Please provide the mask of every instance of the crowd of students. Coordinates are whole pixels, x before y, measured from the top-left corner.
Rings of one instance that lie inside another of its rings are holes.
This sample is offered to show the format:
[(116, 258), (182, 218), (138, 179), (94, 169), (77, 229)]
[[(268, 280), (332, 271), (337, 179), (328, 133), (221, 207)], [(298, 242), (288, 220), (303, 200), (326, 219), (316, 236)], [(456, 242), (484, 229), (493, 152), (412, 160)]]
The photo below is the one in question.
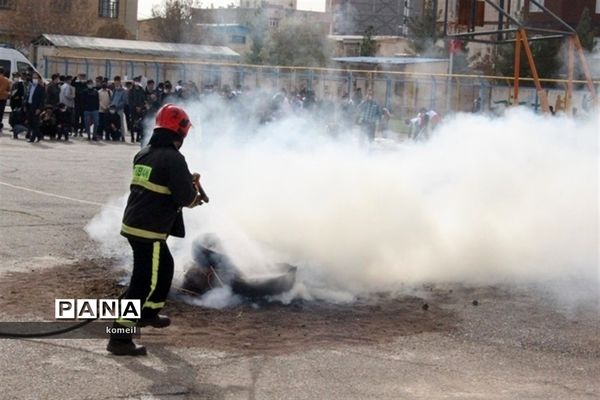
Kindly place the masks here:
[(8, 98), (11, 109), (9, 120), (14, 139), (18, 139), (22, 133), (31, 142), (38, 142), (46, 137), (52, 140), (69, 140), (70, 137), (85, 136), (91, 141), (125, 141), (128, 133), (131, 142), (140, 141), (143, 135), (144, 120), (153, 116), (164, 103), (183, 101), (195, 85), (188, 83), (185, 90), (180, 81), (175, 87), (168, 81), (157, 84), (152, 80), (145, 81), (143, 86), (141, 76), (135, 78), (131, 81), (123, 82), (120, 76), (115, 76), (110, 83), (108, 77), (98, 76), (93, 80), (80, 73), (76, 77), (53, 74), (50, 81), (46, 83), (35, 70), (24, 74), (17, 72), (13, 73)]
[(68, 140), (72, 137), (86, 137), (91, 141), (125, 141), (128, 135), (131, 142), (141, 141), (146, 126), (152, 126), (149, 122), (163, 104), (183, 102), (188, 100), (201, 101), (209, 98), (222, 100), (232, 105), (240, 105), (235, 114), (248, 113), (248, 118), (256, 118), (261, 123), (268, 123), (292, 114), (308, 115), (324, 124), (329, 132), (335, 134), (346, 129), (358, 126), (368, 140), (374, 140), (376, 132), (385, 130), (392, 113), (376, 101), (370, 89), (364, 97), (359, 87), (351, 94), (346, 93), (341, 96), (326, 93), (320, 100), (313, 90), (302, 88), (288, 92), (282, 89), (274, 93), (250, 88), (206, 85), (200, 89), (191, 81), (185, 82), (179, 81), (174, 85), (168, 81), (156, 83), (141, 76), (124, 82), (119, 75), (110, 80), (100, 75), (93, 80), (80, 73), (76, 77), (53, 74), (47, 84), (34, 70), (24, 74), (13, 73), (9, 99), (11, 110), (9, 121), (15, 140), (22, 134), (31, 142), (37, 142), (47, 137), (52, 140)]

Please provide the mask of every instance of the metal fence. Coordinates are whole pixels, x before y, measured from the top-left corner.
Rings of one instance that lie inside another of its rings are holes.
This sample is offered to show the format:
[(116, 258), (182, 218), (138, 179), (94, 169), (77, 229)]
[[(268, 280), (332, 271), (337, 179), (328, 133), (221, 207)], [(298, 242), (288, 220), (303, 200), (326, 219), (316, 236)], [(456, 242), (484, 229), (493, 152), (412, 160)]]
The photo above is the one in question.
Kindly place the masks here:
[[(46, 56), (44, 60), (45, 71), (69, 75), (84, 73), (89, 77), (101, 75), (111, 78), (117, 74), (128, 80), (140, 75), (156, 81), (192, 81), (201, 86), (210, 85), (221, 87), (227, 85), (232, 88), (239, 86), (250, 89), (258, 88), (274, 92), (284, 88), (289, 91), (305, 89), (314, 91), (317, 98), (351, 96), (356, 89), (360, 88), (363, 94), (372, 89), (377, 100), (386, 107), (398, 118), (405, 118), (413, 115), (421, 108), (435, 109), (442, 114), (451, 112), (492, 111), (499, 110), (514, 103), (511, 97), (512, 77), (504, 77), (469, 75), (456, 75), (391, 71), (378, 71), (347, 69), (269, 66), (180, 60), (166, 61), (126, 60)], [(550, 103), (559, 106), (566, 95), (566, 80), (541, 80), (554, 86), (548, 91)], [(519, 104), (528, 106), (539, 109), (539, 96), (534, 87), (522, 87)], [(573, 107), (579, 106), (585, 109), (590, 98), (586, 96), (586, 91), (582, 89), (575, 92), (571, 103)], [(530, 80), (521, 78), (526, 85)], [(575, 84), (584, 84), (582, 80)]]

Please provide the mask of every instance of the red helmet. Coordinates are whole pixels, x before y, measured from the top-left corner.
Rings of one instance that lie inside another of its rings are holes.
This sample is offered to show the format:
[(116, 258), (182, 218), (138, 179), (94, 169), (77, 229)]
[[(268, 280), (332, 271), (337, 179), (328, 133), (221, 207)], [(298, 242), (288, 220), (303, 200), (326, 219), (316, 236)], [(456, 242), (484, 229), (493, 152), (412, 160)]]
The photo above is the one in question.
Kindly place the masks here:
[(171, 104), (166, 104), (161, 107), (157, 113), (155, 123), (155, 128), (165, 128), (179, 135), (183, 138), (185, 138), (191, 126), (191, 123), (188, 115), (181, 107)]

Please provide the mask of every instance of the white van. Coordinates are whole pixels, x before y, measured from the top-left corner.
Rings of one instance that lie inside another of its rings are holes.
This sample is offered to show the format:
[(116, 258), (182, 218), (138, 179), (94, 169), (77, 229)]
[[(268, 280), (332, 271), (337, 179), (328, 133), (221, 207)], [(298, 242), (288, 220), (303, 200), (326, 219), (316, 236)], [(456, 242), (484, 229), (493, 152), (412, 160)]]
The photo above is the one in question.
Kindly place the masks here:
[(29, 67), (33, 68), (37, 72), (31, 63), (22, 53), (15, 49), (9, 48), (0, 47), (0, 66), (2, 66), (4, 70), (4, 74), (9, 77), (13, 74), (11, 73), (18, 71), (22, 73), (26, 72)]

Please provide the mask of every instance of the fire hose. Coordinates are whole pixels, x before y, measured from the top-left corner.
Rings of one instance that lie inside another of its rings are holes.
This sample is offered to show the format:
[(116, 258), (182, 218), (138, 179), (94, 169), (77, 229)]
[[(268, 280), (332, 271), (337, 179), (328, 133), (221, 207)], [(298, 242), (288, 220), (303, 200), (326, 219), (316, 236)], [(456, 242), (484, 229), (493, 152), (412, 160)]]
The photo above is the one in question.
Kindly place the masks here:
[[(59, 335), (79, 329), (99, 319), (99, 317), (86, 320), (68, 327), (63, 328), (50, 331), (29, 333), (5, 332), (0, 331), (0, 338), (40, 338)], [(209, 203), (209, 198), (199, 182), (199, 175), (198, 178), (194, 180), (194, 186), (202, 202)], [(126, 295), (127, 289), (117, 298), (120, 300)]]
[[(50, 331), (42, 332), (27, 333), (5, 332), (0, 331), (0, 338), (40, 338), (59, 335), (82, 328), (90, 323), (99, 319), (99, 317), (94, 318), (86, 320), (73, 325), (68, 327), (63, 328)], [(125, 295), (128, 290), (124, 290), (122, 294), (118, 298), (120, 301)]]

